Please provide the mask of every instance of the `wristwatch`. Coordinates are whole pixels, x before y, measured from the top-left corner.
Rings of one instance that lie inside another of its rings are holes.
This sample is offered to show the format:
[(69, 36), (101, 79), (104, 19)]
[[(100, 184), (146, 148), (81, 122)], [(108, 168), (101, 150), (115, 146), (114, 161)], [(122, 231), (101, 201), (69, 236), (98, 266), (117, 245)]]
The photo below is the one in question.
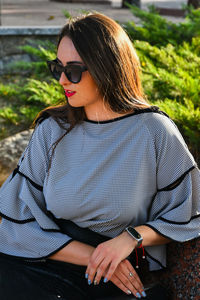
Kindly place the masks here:
[(131, 226), (129, 226), (125, 228), (125, 231), (129, 233), (128, 234), (132, 236), (132, 238), (134, 238), (137, 242), (138, 243), (137, 246), (138, 248), (142, 243), (143, 239), (139, 232), (138, 232)]

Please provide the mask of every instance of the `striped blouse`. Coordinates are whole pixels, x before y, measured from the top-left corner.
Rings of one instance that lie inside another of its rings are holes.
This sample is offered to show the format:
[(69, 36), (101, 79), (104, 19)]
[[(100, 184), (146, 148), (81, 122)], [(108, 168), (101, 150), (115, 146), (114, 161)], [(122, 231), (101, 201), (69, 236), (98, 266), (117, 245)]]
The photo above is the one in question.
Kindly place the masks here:
[[(0, 227), (0, 253), (35, 261), (47, 258), (72, 241), (71, 237), (63, 233), (51, 216), (72, 221), (81, 227), (90, 229), (101, 234), (112, 238), (118, 235), (129, 225), (136, 226), (144, 224), (171, 240), (183, 242), (200, 236), (200, 175), (199, 170), (180, 133), (173, 121), (162, 112), (145, 109), (145, 110), (110, 120), (100, 122), (85, 120), (61, 139), (56, 148), (49, 167), (49, 163), (52, 153), (52, 144), (65, 132), (51, 116), (38, 122), (28, 145), (21, 157), (17, 167), (2, 186), (0, 190), (0, 213), (2, 220)], [(145, 247), (151, 270), (155, 270), (166, 266), (166, 255), (165, 245)]]

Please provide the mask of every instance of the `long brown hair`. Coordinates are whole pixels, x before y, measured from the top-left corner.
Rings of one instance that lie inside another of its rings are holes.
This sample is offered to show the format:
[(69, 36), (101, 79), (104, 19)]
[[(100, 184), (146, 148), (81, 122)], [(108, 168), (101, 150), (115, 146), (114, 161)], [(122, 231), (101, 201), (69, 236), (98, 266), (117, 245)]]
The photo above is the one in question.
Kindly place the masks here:
[[(144, 97), (141, 85), (140, 76), (140, 69), (139, 60), (133, 45), (128, 36), (120, 25), (113, 20), (106, 16), (98, 13), (95, 13), (70, 19), (68, 23), (63, 27), (59, 36), (57, 47), (58, 47), (62, 38), (66, 36), (71, 39), (76, 49), (97, 85), (104, 100), (114, 112), (123, 113), (132, 111), (136, 108), (144, 108), (149, 106)], [(43, 112), (47, 112), (56, 119), (59, 118), (72, 124), (82, 121), (85, 116), (83, 107), (79, 108), (72, 107), (67, 104), (47, 108), (40, 112), (36, 119), (42, 116)]]
[[(70, 19), (68, 23), (62, 28), (58, 41), (58, 47), (62, 38), (66, 36), (70, 38), (92, 77), (96, 83), (104, 101), (110, 107), (112, 111), (122, 114), (145, 108), (149, 106), (144, 97), (141, 85), (140, 76), (140, 66), (138, 57), (131, 41), (126, 33), (120, 25), (113, 20), (106, 16), (98, 13), (90, 14)], [(75, 125), (83, 121), (86, 116), (83, 107), (75, 108), (67, 104), (47, 108), (39, 113), (33, 123), (34, 127), (39, 119), (49, 115), (53, 117), (62, 128), (63, 126), (63, 121), (70, 124), (66, 132), (56, 143), (60, 141), (64, 135), (74, 128)]]

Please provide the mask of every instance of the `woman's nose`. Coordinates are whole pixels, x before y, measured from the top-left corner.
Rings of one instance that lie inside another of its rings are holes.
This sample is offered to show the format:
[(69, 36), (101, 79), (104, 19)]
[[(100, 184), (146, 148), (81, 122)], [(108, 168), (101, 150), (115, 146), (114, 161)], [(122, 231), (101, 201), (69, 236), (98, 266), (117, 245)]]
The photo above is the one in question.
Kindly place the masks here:
[(67, 78), (64, 72), (62, 72), (59, 80), (60, 85), (63, 85), (70, 84), (70, 82)]

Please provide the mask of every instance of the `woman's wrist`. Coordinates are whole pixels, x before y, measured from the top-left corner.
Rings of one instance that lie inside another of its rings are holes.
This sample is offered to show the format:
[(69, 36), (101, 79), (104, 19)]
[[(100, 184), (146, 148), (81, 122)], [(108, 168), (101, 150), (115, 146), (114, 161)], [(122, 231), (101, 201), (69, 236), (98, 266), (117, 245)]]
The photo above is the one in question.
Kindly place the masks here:
[(121, 233), (121, 236), (125, 238), (126, 239), (126, 243), (128, 243), (133, 250), (137, 247), (137, 242), (133, 237), (128, 234), (129, 233), (125, 231)]

